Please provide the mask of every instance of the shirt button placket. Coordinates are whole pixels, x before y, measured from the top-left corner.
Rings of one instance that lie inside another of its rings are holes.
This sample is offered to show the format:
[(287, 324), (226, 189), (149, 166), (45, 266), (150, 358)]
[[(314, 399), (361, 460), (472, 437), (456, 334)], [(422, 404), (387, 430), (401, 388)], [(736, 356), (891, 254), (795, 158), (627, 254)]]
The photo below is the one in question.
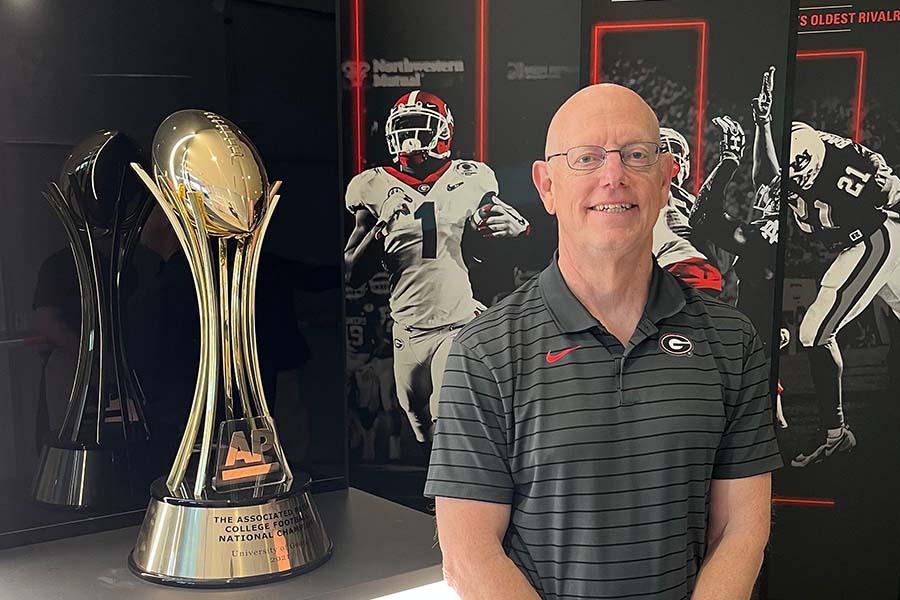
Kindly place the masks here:
[(624, 356), (620, 356), (615, 358), (616, 380), (617, 384), (618, 404), (620, 406), (626, 404), (624, 397), (623, 384), (623, 368)]

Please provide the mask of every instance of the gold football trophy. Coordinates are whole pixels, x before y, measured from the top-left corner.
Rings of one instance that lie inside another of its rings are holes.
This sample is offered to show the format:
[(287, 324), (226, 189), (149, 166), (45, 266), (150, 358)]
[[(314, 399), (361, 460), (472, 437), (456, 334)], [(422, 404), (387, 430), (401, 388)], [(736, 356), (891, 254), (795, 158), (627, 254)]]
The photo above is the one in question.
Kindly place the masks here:
[(270, 185), (259, 153), (247, 136), (232, 123), (211, 111), (183, 110), (170, 115), (159, 127), (154, 137), (152, 159), (155, 182), (136, 162), (131, 165), (155, 197), (175, 231), (192, 271), (200, 314), (200, 366), (188, 421), (169, 476), (152, 483), (150, 504), (128, 565), (137, 576), (160, 583), (204, 587), (262, 583), (311, 570), (328, 560), (333, 548), (311, 496), (311, 478), (292, 476), (266, 402), (260, 370), (255, 327), (255, 288), (262, 241), (279, 198), (280, 181)]

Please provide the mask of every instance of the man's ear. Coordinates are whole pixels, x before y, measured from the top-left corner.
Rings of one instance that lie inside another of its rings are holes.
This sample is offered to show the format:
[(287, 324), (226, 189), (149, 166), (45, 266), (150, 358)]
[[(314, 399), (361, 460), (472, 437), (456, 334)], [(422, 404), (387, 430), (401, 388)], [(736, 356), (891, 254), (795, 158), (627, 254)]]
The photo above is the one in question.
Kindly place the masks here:
[(532, 172), (532, 179), (547, 213), (551, 215), (556, 215), (555, 203), (549, 166), (549, 162), (542, 160), (538, 160), (533, 163)]

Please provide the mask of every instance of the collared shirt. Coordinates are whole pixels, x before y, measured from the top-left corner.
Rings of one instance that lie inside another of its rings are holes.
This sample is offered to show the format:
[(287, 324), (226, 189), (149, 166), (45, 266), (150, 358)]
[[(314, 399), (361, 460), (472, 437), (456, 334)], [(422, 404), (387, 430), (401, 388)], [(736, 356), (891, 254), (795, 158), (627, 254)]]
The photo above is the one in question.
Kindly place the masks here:
[(772, 424), (768, 362), (752, 323), (733, 307), (708, 298), (654, 264), (646, 308), (632, 337), (624, 347), (577, 299), (565, 283), (555, 258), (548, 268), (460, 331), (450, 349), (438, 411), (438, 423), (425, 494), (511, 504), (511, 519), (502, 545), (509, 556), (543, 598), (613, 598), (679, 600), (689, 597), (706, 551), (707, 500), (711, 479), (741, 478), (769, 472), (782, 466)]

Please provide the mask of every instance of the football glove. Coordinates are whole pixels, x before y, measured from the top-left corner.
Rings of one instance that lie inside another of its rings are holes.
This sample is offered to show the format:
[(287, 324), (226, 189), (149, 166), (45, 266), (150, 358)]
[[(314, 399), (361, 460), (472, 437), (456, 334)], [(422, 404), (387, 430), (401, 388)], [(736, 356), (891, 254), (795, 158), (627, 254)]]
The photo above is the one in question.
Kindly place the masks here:
[(713, 123), (719, 127), (722, 131), (722, 138), (720, 142), (720, 159), (728, 158), (740, 163), (745, 147), (745, 135), (742, 126), (736, 121), (729, 116), (722, 116), (713, 119)]
[(773, 92), (775, 67), (771, 65), (764, 74), (759, 95), (751, 100), (751, 105), (754, 121), (759, 125), (763, 125), (771, 122), (771, 109), (773, 101)]
[(375, 226), (376, 233), (375, 235), (376, 239), (381, 239), (388, 235), (391, 226), (396, 219), (402, 215), (411, 215), (413, 199), (397, 187), (388, 197), (383, 204), (380, 211), (380, 217)]
[(530, 234), (530, 224), (517, 210), (494, 195), (490, 203), (481, 206), (473, 217), (473, 224), (483, 237), (506, 238), (511, 238)]

